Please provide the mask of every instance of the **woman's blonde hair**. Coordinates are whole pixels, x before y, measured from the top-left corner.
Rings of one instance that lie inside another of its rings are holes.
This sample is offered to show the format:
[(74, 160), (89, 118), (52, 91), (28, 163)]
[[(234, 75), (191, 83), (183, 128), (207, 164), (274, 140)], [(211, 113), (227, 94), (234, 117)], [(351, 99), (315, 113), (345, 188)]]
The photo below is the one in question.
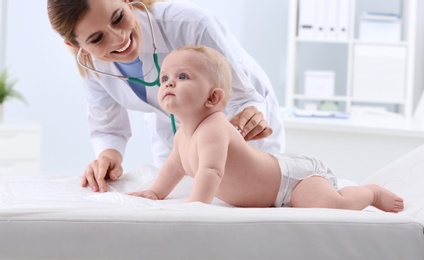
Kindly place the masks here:
[[(62, 36), (62, 38), (70, 42), (75, 46), (79, 46), (79, 45), (76, 39), (75, 28), (80, 19), (89, 9), (89, 0), (48, 0), (47, 8), (48, 12), (48, 16), (50, 21), (51, 27)], [(91, 67), (93, 66), (93, 62), (90, 55), (85, 55), (81, 58), (83, 63)], [(143, 2), (146, 6), (150, 11), (154, 3), (158, 0), (139, 0)], [(81, 76), (87, 76), (87, 70), (78, 66)], [(144, 11), (143, 5), (134, 5), (134, 7)], [(73, 53), (76, 59), (77, 51), (75, 48), (71, 48), (71, 52)], [(129, 0), (129, 2), (137, 2), (138, 0)]]
[(205, 57), (206, 61), (206, 68), (209, 70), (212, 81), (222, 89), (224, 90), (225, 96), (222, 103), (224, 107), (226, 105), (231, 94), (232, 72), (231, 66), (226, 57), (216, 50), (202, 45), (196, 46), (183, 46), (176, 49), (176, 51), (185, 50), (191, 51), (195, 51), (201, 53)]

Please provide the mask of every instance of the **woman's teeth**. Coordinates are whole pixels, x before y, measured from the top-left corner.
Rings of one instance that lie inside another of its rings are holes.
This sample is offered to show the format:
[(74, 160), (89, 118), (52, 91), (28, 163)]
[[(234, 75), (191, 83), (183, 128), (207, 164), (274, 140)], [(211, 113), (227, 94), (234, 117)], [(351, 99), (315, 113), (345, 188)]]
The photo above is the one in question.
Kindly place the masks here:
[(115, 51), (116, 52), (122, 52), (128, 49), (128, 48), (131, 44), (131, 38), (130, 38), (127, 43), (124, 47)]

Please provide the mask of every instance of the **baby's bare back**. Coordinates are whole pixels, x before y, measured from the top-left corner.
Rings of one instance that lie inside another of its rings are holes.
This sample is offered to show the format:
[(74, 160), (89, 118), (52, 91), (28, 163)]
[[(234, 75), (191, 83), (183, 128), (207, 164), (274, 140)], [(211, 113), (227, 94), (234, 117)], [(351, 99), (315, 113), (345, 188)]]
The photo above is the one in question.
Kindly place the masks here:
[[(232, 205), (242, 207), (267, 207), (272, 206), (275, 200), (279, 189), (281, 176), (278, 160), (273, 156), (257, 149), (248, 144), (242, 137), (238, 131), (225, 118), (219, 117), (210, 122), (207, 121), (202, 123), (202, 127), (197, 130), (201, 132), (204, 130), (213, 136), (213, 131), (224, 131), (219, 134), (225, 134), (229, 144), (222, 149), (228, 148), (228, 152), (225, 165), (225, 170), (216, 197)], [(193, 177), (198, 173), (198, 163), (199, 159), (198, 154), (199, 149), (197, 138), (206, 138), (201, 134), (190, 139), (188, 143), (184, 141), (180, 144), (184, 145), (180, 152), (182, 163), (187, 173)], [(212, 138), (210, 142), (218, 142)]]
[(244, 139), (236, 137), (229, 146), (227, 162), (224, 176), (217, 197), (225, 201), (230, 204), (237, 206), (250, 207), (265, 207), (272, 206), (276, 198), (280, 185), (281, 174), (279, 165), (277, 159), (271, 155), (254, 148), (247, 143)]

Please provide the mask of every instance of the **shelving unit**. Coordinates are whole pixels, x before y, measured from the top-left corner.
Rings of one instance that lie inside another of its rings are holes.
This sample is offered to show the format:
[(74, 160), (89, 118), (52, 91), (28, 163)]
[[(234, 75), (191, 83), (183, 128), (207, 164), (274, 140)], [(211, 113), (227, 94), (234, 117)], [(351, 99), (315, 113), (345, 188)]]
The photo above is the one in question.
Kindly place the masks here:
[[(335, 38), (323, 39), (318, 39), (311, 37), (301, 37), (298, 28), (301, 14), (300, 10), (301, 0), (290, 0), (289, 17), (286, 90), (285, 105), (288, 108), (304, 109), (311, 104), (319, 108), (319, 104), (326, 101), (336, 103), (338, 111), (344, 113), (351, 113), (354, 107), (377, 107), (407, 117), (411, 117), (413, 113), (413, 101), (415, 74), (416, 38), (417, 0), (389, 0), (385, 1), (371, 0), (342, 0), (348, 3), (347, 36), (342, 39)], [(397, 42), (386, 42), (366, 41), (359, 39), (360, 31), (359, 27), (361, 14), (366, 11), (396, 13), (402, 18), (401, 33), (401, 40)], [(372, 68), (365, 81), (359, 77), (364, 70), (363, 63), (360, 59), (360, 51), (366, 49), (384, 50), (391, 55), (399, 53), (399, 62), (392, 62), (400, 67), (392, 70), (403, 72), (401, 79), (396, 85), (396, 89), (390, 93), (384, 91), (385, 84), (371, 84), (371, 82), (384, 82), (385, 78), (390, 83), (392, 75), (378, 78), (378, 72), (373, 79), (372, 70), (378, 68)], [(309, 70), (335, 71), (335, 85), (334, 96), (313, 96), (305, 95), (304, 73)], [(316, 4), (323, 3), (317, 0)], [(368, 81), (370, 85), (368, 90)]]
[(41, 128), (38, 124), (20, 123), (0, 123), (0, 175), (38, 175), (40, 171), (41, 141)]
[(292, 116), (288, 116), (284, 117), (284, 121), (286, 133), (286, 151), (301, 154), (309, 155), (320, 159), (330, 166), (333, 171), (339, 179), (346, 179), (361, 183), (371, 174), (381, 169), (402, 156), (424, 144), (424, 121), (419, 121), (412, 118), (398, 117), (383, 117), (379, 116), (363, 115), (359, 117), (351, 116), (348, 120), (328, 118), (322, 118), (318, 120), (315, 118), (300, 118)]

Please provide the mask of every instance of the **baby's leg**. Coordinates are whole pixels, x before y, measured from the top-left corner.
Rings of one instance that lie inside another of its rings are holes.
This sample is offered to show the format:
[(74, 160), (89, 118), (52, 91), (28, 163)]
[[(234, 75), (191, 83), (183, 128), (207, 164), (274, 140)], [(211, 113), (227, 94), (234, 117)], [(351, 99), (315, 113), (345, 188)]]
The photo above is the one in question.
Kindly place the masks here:
[(377, 185), (357, 186), (351, 186), (340, 189), (339, 191), (335, 190), (329, 181), (322, 177), (314, 176), (301, 181), (293, 190), (291, 196), (291, 206), (296, 207), (304, 207), (333, 208), (344, 209), (361, 210), (370, 205), (374, 206), (382, 210), (390, 212), (400, 212), (403, 208), (403, 200), (399, 197), (391, 192)]

